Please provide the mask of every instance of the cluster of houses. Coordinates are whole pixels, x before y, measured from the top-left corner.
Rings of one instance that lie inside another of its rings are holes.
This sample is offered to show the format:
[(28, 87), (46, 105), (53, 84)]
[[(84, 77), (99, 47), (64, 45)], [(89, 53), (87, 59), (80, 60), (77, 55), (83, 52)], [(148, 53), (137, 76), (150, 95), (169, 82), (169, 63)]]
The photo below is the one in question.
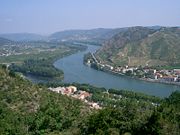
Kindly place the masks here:
[(169, 82), (180, 82), (180, 69), (175, 69), (171, 70), (162, 70), (156, 71), (155, 69), (154, 75), (154, 79), (157, 80)]
[(10, 45), (4, 45), (0, 50), (0, 56), (8, 56), (14, 54), (15, 54), (15, 50), (11, 49), (13, 48), (8, 46)]
[(132, 67), (126, 66), (124, 67), (117, 67), (113, 69), (117, 72), (121, 72), (125, 74), (126, 72), (131, 71), (132, 74), (135, 70), (139, 69), (136, 67)]
[[(0, 56), (4, 56), (17, 55), (25, 54), (29, 54), (31, 50), (33, 48), (38, 46), (32, 46), (31, 44), (21, 43), (13, 43), (11, 44), (5, 44), (1, 46), (0, 47)], [(36, 48), (37, 52), (39, 53), (45, 51), (54, 51), (57, 49), (53, 48), (55, 49), (51, 48)], [(28, 50), (29, 48), (30, 50)]]
[(80, 100), (86, 103), (92, 108), (96, 109), (100, 109), (103, 107), (100, 107), (100, 105), (98, 103), (90, 101), (89, 99), (91, 98), (92, 94), (86, 91), (78, 90), (77, 87), (73, 86), (69, 86), (67, 87), (61, 87), (51, 88), (50, 86), (49, 90), (54, 92), (59, 93), (63, 95), (71, 96), (72, 97)]
[(15, 55), (19, 55), (23, 54), (22, 51), (23, 48), (24, 50), (32, 47), (30, 46), (25, 45), (27, 46), (21, 46), (17, 44), (9, 44), (11, 45), (7, 44), (9, 45), (2, 45), (0, 48), (0, 56), (6, 56)]
[(139, 71), (143, 72), (142, 73), (142, 78), (146, 78), (151, 79), (155, 81), (166, 82), (180, 82), (180, 69), (166, 70), (158, 70), (147, 67), (140, 69), (136, 67), (131, 67), (125, 66), (127, 67), (120, 67), (114, 68), (114, 71), (123, 73), (124, 74), (128, 72), (129, 70), (133, 76), (136, 76)]
[[(146, 67), (148, 68), (145, 68), (141, 69), (143, 74), (143, 78), (146, 78), (151, 79), (155, 81), (163, 82), (167, 82), (171, 83), (172, 82), (179, 83), (180, 81), (180, 69), (166, 70), (159, 70), (153, 69)], [(139, 69), (137, 68), (125, 68), (127, 69), (123, 69), (122, 72), (125, 73), (128, 71), (131, 71), (133, 75), (137, 75), (136, 74)]]
[(131, 67), (127, 66), (121, 67), (114, 67), (110, 65), (106, 64), (102, 64), (101, 61), (99, 63), (98, 61), (95, 57), (94, 54), (91, 54), (92, 57), (87, 60), (87, 64), (90, 65), (93, 63), (97, 64), (101, 70), (108, 71), (116, 74), (127, 75), (138, 77), (141, 79), (154, 81), (167, 83), (180, 84), (180, 69), (166, 70), (158, 70), (151, 68), (147, 66), (142, 68), (136, 67)]

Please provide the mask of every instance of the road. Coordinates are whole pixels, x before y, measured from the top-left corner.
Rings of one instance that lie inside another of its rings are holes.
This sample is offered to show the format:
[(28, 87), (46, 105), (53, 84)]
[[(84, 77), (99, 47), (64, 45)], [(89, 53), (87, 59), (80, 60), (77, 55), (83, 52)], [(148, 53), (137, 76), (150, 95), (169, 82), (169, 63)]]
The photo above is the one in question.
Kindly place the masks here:
[(91, 54), (96, 63), (99, 64), (98, 60), (96, 58), (92, 52)]

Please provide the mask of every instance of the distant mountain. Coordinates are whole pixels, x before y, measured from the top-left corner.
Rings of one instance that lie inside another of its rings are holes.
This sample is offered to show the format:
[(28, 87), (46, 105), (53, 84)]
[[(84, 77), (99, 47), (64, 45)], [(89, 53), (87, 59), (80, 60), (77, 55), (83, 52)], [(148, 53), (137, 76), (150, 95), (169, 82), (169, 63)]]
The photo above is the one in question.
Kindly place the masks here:
[(0, 38), (1, 37), (11, 40), (16, 41), (35, 41), (44, 40), (48, 38), (46, 37), (41, 35), (30, 33), (12, 33), (8, 34), (0, 34)]
[(162, 28), (162, 26), (156, 25), (154, 26), (149, 26), (148, 28), (152, 29), (157, 30), (161, 28)]
[(57, 42), (62, 41), (74, 41), (85, 42), (102, 43), (106, 40), (110, 38), (114, 35), (123, 30), (125, 29), (123, 28), (113, 29), (109, 29), (99, 28), (98, 29), (82, 30), (69, 30), (57, 32), (52, 34), (48, 36), (44, 36), (36, 34), (30, 33), (14, 33), (4, 34), (0, 34), (0, 38), (1, 37), (11, 40), (16, 41), (39, 41), (43, 40), (48, 41), (53, 41)]
[(50, 41), (51, 40), (60, 41), (79, 41), (92, 42), (101, 43), (110, 38), (114, 35), (123, 30), (125, 28), (121, 29), (122, 28), (116, 29), (111, 29), (97, 28), (99, 29), (83, 30), (69, 30), (65, 31), (57, 32), (49, 36)]
[(130, 66), (137, 66), (141, 65), (143, 66), (147, 65), (151, 66), (166, 65), (180, 65), (180, 28), (176, 27), (162, 27), (159, 29), (154, 29), (147, 27), (131, 27), (124, 31), (120, 32), (107, 41), (101, 49), (97, 51), (96, 56), (103, 62), (113, 64), (119, 66), (129, 65)]
[(0, 37), (0, 46), (7, 45), (8, 45), (14, 42), (10, 40), (5, 38)]

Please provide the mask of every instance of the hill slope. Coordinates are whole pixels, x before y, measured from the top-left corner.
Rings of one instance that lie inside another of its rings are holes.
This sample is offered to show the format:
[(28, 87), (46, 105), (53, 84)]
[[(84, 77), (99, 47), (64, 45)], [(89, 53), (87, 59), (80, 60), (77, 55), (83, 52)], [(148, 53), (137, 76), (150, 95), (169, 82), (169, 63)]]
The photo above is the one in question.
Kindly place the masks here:
[(46, 37), (38, 34), (28, 33), (11, 33), (7, 34), (0, 34), (0, 38), (1, 37), (11, 40), (16, 41), (34, 41), (45, 40), (48, 38)]
[[(180, 123), (179, 119), (180, 105), (180, 92), (174, 92), (169, 98), (162, 100), (160, 105), (153, 105), (151, 99), (157, 99), (152, 97), (148, 98), (140, 94), (126, 91), (120, 91), (110, 90), (108, 95), (103, 88), (98, 88), (91, 86), (89, 87), (93, 94), (92, 100), (96, 100), (104, 105), (105, 109), (93, 111), (79, 100), (74, 99), (66, 96), (48, 91), (46, 87), (33, 84), (16, 75), (12, 72), (9, 72), (3, 65), (0, 69), (0, 133), (10, 135), (40, 135), (44, 134), (47, 135), (51, 134), (56, 135), (63, 134), (63, 135), (106, 134), (120, 134), (124, 135), (126, 133), (134, 135), (138, 135), (151, 134), (156, 135), (168, 133), (172, 135), (177, 135), (180, 131)], [(88, 85), (80, 85), (81, 89), (88, 89)]]
[(157, 30), (145, 27), (131, 27), (126, 30), (119, 33), (114, 36), (104, 44), (104, 45), (96, 54), (97, 57), (102, 61), (106, 62), (120, 66), (128, 65), (131, 66), (137, 66), (141, 65), (144, 66), (148, 64), (149, 66), (166, 65), (180, 65), (180, 29), (178, 28), (171, 28), (173, 27), (168, 28), (162, 27), (163, 28)]
[(82, 121), (82, 116), (86, 115), (88, 110), (87, 107), (84, 111), (85, 106), (83, 105), (81, 101), (73, 99), (63, 95), (50, 92), (47, 88), (38, 86), (39, 85), (34, 85), (28, 81), (24, 80), (21, 77), (14, 75), (14, 73), (8, 71), (0, 67), (0, 134), (18, 134), (23, 135), (30, 134), (34, 134), (38, 135), (43, 134), (48, 134), (58, 132), (62, 132), (67, 129), (71, 128), (71, 132), (77, 125), (80, 118)]
[(101, 43), (107, 39), (111, 38), (111, 37), (124, 29), (126, 28), (113, 29), (109, 29), (99, 28), (98, 29), (82, 30), (68, 30), (54, 33), (51, 35), (49, 37), (50, 40), (61, 41), (81, 41), (88, 42)]
[(12, 43), (14, 42), (10, 40), (5, 38), (0, 37), (0, 46), (8, 45)]

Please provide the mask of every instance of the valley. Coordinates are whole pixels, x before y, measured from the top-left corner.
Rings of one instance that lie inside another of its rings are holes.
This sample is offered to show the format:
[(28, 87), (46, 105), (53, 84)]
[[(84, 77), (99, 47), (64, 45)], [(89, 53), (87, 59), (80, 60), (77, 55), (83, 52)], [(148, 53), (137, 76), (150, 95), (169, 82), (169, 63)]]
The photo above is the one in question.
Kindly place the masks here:
[[(61, 42), (57, 40), (51, 41), (14, 41), (7, 39), (2, 39), (0, 44), (1, 50), (0, 63), (0, 115), (0, 133), (5, 134), (25, 134), (29, 135), (38, 134), (62, 134), (66, 135), (71, 134), (75, 135), (84, 134), (124, 134), (122, 135), (131, 134), (164, 134), (168, 132), (175, 135), (179, 133), (179, 92), (180, 86), (148, 82), (136, 79), (136, 76), (144, 76), (148, 79), (157, 74), (165, 76), (170, 75), (179, 77), (178, 65), (162, 65), (157, 67), (149, 66), (150, 60), (146, 61), (146, 66), (141, 65), (137, 66), (123, 65), (117, 65), (108, 59), (102, 59), (100, 53), (107, 46), (99, 46), (103, 43), (109, 42), (109, 36), (106, 41), (84, 40), (82, 42), (81, 38)], [(128, 63), (132, 62), (129, 56)], [(104, 51), (103, 55), (106, 55), (106, 51)], [(126, 27), (123, 32), (127, 31)], [(111, 52), (107, 55), (111, 56)], [(173, 66), (177, 66), (176, 70)], [(104, 72), (110, 72), (110, 74)]]
[[(179, 90), (179, 86), (168, 85), (164, 84), (158, 84), (161, 83), (174, 84), (179, 85), (179, 78), (178, 65), (176, 65), (176, 68), (171, 65), (163, 66), (148, 66), (146, 61), (145, 66), (141, 65), (135, 66), (125, 65), (121, 66), (117, 64), (109, 62), (109, 59), (101, 59), (101, 51), (107, 47), (107, 43), (111, 41), (115, 37), (120, 34), (123, 35), (123, 33), (128, 34), (134, 41), (139, 40), (143, 37), (153, 37), (146, 34), (148, 34), (160, 30), (161, 26), (157, 29), (153, 29), (141, 27), (134, 27), (132, 28), (104, 29), (83, 30), (81, 31), (76, 30), (72, 31), (64, 31), (59, 33), (53, 34), (47, 38), (52, 39), (49, 42), (45, 41), (13, 41), (9, 39), (4, 38), (1, 46), (2, 48), (6, 47), (8, 53), (12, 50), (12, 47), (17, 47), (12, 54), (1, 56), (0, 62), (6, 64), (10, 65), (9, 69), (14, 72), (21, 72), (27, 78), (36, 83), (45, 83), (54, 82), (71, 83), (75, 82), (80, 83), (85, 83), (107, 88), (124, 89), (135, 91), (157, 96), (164, 97), (169, 96), (174, 90)], [(82, 38), (84, 33), (89, 39), (96, 36), (97, 32), (101, 37), (105, 34), (110, 36), (104, 37), (104, 41), (102, 46), (97, 46), (89, 45), (86, 43), (93, 43), (87, 40), (80, 40), (82, 39), (75, 40), (76, 35), (82, 36)], [(102, 71), (93, 70), (83, 64), (83, 60), (85, 64)], [(172, 30), (177, 28), (168, 28), (170, 32), (172, 36)], [(92, 53), (85, 59), (87, 52)], [(110, 53), (111, 47), (112, 43), (108, 45), (110, 48), (108, 51)], [(105, 73), (100, 71), (111, 72), (112, 74)], [(132, 61), (129, 55), (129, 60), (127, 61)], [(157, 84), (153, 84), (152, 82), (158, 82)], [(106, 55), (106, 49), (103, 54)], [(132, 34), (135, 30), (136, 34)], [(60, 38), (56, 36), (60, 34)], [(67, 41), (61, 41), (65, 39), (65, 37)], [(143, 34), (141, 36), (137, 34)], [(148, 60), (148, 64), (149, 62), (152, 60)], [(131, 85), (128, 84), (131, 82)], [(113, 57), (114, 53), (111, 57)]]
[(17, 72), (21, 73), (25, 76), (31, 75), (35, 77), (39, 77), (43, 80), (51, 79), (53, 81), (61, 81), (63, 78), (63, 71), (56, 69), (53, 65), (53, 64), (56, 59), (64, 57), (70, 55), (79, 51), (82, 51), (86, 49), (86, 47), (79, 45), (74, 46), (73, 44), (57, 43), (39, 41), (39, 42), (30, 41), (26, 42), (17, 42), (13, 41), (9, 42), (11, 40), (5, 40), (4, 38), (4, 42), (0, 42), (1, 44), (0, 48), (2, 52), (2, 53), (0, 57), (0, 63), (3, 64), (7, 65), (9, 69), (13, 72)]
[(0, 3), (0, 135), (180, 135), (180, 0), (151, 0), (147, 1), (143, 0), (116, 0), (112, 1), (108, 0), (27, 0), (1, 0)]
[(110, 39), (105, 42), (102, 47), (94, 53), (86, 54), (84, 58), (84, 63), (98, 70), (100, 70), (118, 75), (124, 75), (129, 76), (133, 78), (153, 82), (164, 83), (171, 84), (180, 85), (180, 57), (179, 53), (180, 49), (180, 29), (177, 27), (170, 27), (168, 28), (164, 27), (157, 29), (152, 29), (147, 27), (143, 27), (137, 26), (139, 27), (132, 27), (125, 29), (127, 30), (122, 31), (115, 35)]

